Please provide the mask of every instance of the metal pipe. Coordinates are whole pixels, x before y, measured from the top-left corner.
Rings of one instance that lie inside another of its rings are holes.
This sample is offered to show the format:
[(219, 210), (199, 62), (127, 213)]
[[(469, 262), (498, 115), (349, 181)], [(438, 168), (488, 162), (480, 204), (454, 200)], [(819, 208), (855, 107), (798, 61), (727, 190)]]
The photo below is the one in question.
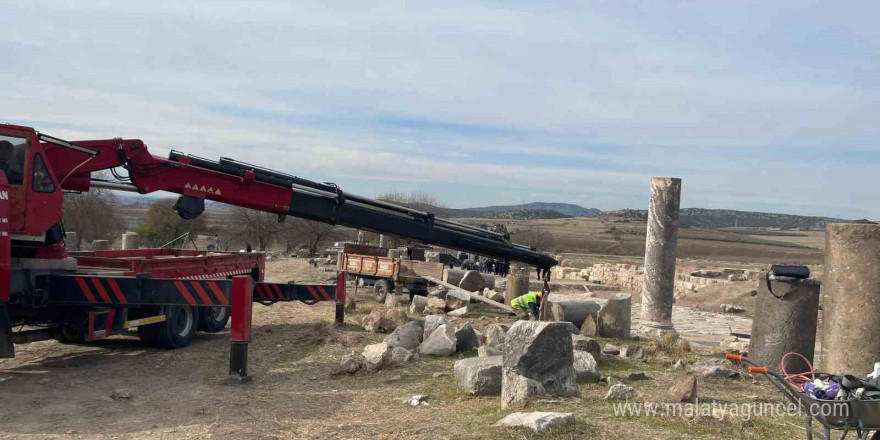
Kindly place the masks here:
[(132, 184), (112, 182), (102, 180), (98, 180), (92, 179), (90, 182), (90, 186), (94, 188), (106, 189), (118, 191), (135, 192), (139, 192), (138, 188)]

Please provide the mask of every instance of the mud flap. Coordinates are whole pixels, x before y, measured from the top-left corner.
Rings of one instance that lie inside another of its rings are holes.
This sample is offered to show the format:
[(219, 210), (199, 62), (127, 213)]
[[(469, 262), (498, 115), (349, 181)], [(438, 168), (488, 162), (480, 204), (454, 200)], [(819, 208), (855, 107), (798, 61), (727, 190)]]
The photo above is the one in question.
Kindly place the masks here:
[(14, 358), (14, 354), (13, 337), (11, 323), (5, 304), (0, 301), (0, 359), (7, 358)]

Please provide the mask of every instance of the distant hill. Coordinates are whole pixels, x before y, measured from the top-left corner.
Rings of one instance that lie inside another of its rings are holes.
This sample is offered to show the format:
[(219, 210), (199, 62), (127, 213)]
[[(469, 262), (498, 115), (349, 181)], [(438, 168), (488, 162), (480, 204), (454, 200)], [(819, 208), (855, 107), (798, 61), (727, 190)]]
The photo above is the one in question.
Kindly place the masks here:
[[(534, 215), (541, 215), (541, 213), (549, 215), (555, 215), (562, 214), (563, 217), (585, 217), (594, 216), (599, 214), (603, 211), (593, 208), (585, 208), (576, 204), (562, 203), (538, 202), (533, 202), (517, 205), (498, 205), (483, 207), (459, 209), (455, 211), (462, 211), (460, 216), (477, 217), (484, 217), (487, 215), (473, 215), (480, 214), (502, 212), (525, 211), (535, 211)], [(530, 217), (533, 218), (560, 218), (556, 216), (550, 217)], [(555, 212), (557, 214), (550, 214)]]
[[(742, 211), (718, 209), (690, 208), (685, 208), (680, 211), (679, 227), (709, 228), (730, 228), (734, 227), (747, 228), (813, 229), (824, 229), (828, 223), (851, 222), (849, 220), (825, 217)], [(647, 210), (641, 210), (625, 209), (616, 211), (610, 211), (603, 213), (609, 216), (620, 217), (628, 221), (647, 221)]]
[(512, 210), (490, 211), (476, 211), (464, 210), (465, 214), (462, 216), (469, 217), (475, 217), (493, 219), (515, 219), (520, 220), (541, 219), (569, 218), (573, 216), (550, 210), (532, 209), (524, 210)]

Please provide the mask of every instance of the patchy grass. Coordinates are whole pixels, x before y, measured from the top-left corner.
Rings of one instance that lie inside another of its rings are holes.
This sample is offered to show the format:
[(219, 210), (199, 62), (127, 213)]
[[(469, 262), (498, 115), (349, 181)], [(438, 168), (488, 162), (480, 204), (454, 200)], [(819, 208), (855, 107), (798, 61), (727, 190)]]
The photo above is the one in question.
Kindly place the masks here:
[[(546, 397), (519, 409), (504, 409), (499, 397), (472, 397), (459, 390), (451, 371), (456, 358), (425, 357), (405, 367), (352, 376), (334, 374), (341, 355), (362, 350), (365, 345), (381, 341), (387, 335), (364, 332), (358, 325), (362, 317), (378, 306), (365, 298), (343, 326), (333, 326), (333, 304), (323, 303), (311, 307), (297, 302), (254, 307), (254, 337), (249, 349), (249, 367), (254, 382), (233, 388), (224, 384), (228, 369), (229, 335), (201, 335), (193, 346), (175, 351), (144, 349), (135, 339), (107, 341), (112, 345), (68, 346), (49, 341), (29, 345), (21, 358), (3, 361), (0, 397), (11, 417), (0, 418), (0, 437), (17, 439), (44, 438), (133, 438), (337, 439), (413, 440), (632, 439), (735, 438), (742, 440), (803, 438), (802, 419), (791, 417), (716, 420), (709, 418), (667, 418), (615, 414), (614, 404), (603, 400), (609, 386), (607, 382), (581, 385), (582, 399)], [(670, 367), (679, 357), (693, 363), (695, 353), (670, 351), (661, 345), (644, 360), (617, 359), (599, 364), (601, 373), (618, 379), (633, 371), (646, 371), (651, 381), (624, 381), (639, 393), (638, 402), (666, 403), (668, 387), (689, 373)], [(781, 401), (779, 394), (761, 377), (744, 376), (741, 380), (699, 378), (700, 402), (744, 403)], [(524, 430), (495, 428), (494, 423), (513, 411), (544, 411), (573, 412), (576, 423), (540, 436)], [(102, 398), (119, 387), (132, 388), (135, 398), (106, 405)], [(428, 394), (429, 407), (412, 408), (407, 401), (414, 394)], [(639, 344), (646, 348), (652, 341), (601, 339), (620, 346)], [(494, 319), (473, 322), (478, 328)], [(50, 383), (39, 383), (47, 375)]]

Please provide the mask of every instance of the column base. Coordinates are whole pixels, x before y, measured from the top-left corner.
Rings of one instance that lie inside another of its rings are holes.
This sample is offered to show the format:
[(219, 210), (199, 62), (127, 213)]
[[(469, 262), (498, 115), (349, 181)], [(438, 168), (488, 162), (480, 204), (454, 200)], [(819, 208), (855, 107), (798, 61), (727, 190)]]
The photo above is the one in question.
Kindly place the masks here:
[(672, 333), (673, 334), (677, 333), (672, 323), (670, 322), (664, 322), (642, 321), (639, 327), (639, 332), (647, 336), (660, 337), (666, 334)]

